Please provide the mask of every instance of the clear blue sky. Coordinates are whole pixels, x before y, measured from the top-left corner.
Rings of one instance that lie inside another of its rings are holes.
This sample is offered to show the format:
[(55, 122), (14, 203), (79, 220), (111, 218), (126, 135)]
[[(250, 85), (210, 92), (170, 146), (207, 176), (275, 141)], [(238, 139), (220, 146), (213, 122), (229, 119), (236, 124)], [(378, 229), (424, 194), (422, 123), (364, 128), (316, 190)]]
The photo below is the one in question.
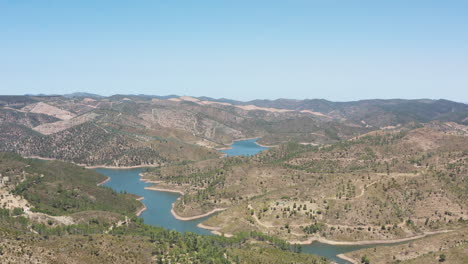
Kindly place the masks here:
[(381, 1), (323, 0), (244, 0), (180, 1), (176, 0), (132, 1), (102, 0), (76, 1), (54, 0), (38, 1), (0, 0), (0, 94), (92, 92), (106, 95), (120, 93), (171, 94), (219, 97), (245, 100), (257, 98), (322, 98), (341, 101), (374, 98), (443, 98), (468, 102), (468, 1), (396, 0)]

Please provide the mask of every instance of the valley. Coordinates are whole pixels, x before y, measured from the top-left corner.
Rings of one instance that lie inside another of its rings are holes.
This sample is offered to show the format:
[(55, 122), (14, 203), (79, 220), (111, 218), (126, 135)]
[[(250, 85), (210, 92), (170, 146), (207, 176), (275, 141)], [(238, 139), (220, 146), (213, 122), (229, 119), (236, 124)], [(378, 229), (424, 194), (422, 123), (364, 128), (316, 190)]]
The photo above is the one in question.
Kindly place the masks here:
[[(188, 263), (242, 263), (245, 259), (267, 264), (272, 259), (278, 259), (280, 264), (292, 261), (320, 263), (329, 263), (329, 261), (312, 255), (299, 254), (297, 248), (281, 240), (261, 233), (245, 232), (230, 238), (218, 236), (202, 236), (192, 233), (181, 233), (145, 224), (135, 215), (143, 209), (138, 196), (122, 192), (116, 192), (109, 188), (96, 185), (106, 179), (102, 174), (69, 163), (20, 158), (17, 154), (1, 154), (0, 155), (0, 172), (2, 176), (1, 194), (2, 204), (0, 211), (0, 260), (4, 263), (169, 263), (177, 262)], [(25, 204), (24, 197), (30, 204)], [(254, 253), (260, 251), (264, 253)]]
[[(7, 187), (2, 187), (2, 201), (6, 224), (20, 214), (25, 219), (20, 229), (25, 235), (34, 237), (46, 233), (63, 243), (82, 233), (91, 235), (101, 243), (126, 244), (112, 239), (115, 234), (147, 236), (148, 232), (138, 233), (140, 229), (175, 230), (181, 232), (193, 232), (216, 244), (223, 240), (224, 246), (217, 250), (240, 261), (268, 261), (269, 257), (296, 254), (298, 260), (327, 261), (318, 257), (294, 252), (318, 254), (338, 263), (356, 263), (366, 256), (373, 263), (385, 263), (389, 256), (378, 252), (392, 252), (392, 259), (402, 261), (420, 261), (430, 254), (451, 256), (466, 251), (467, 195), (468, 107), (450, 101), (400, 100), (383, 100), (336, 103), (321, 101), (278, 101), (224, 102), (209, 98), (178, 97), (160, 98), (143, 96), (79, 97), (7, 97), (0, 97), (0, 151), (11, 152), (37, 159), (26, 160), (14, 154), (3, 154)], [(423, 246), (438, 239), (452, 241), (437, 250)], [(167, 256), (163, 262), (173, 257), (181, 258), (180, 251), (163, 250)], [(251, 249), (269, 252), (265, 259), (247, 253)], [(419, 250), (408, 255), (402, 252), (409, 243)], [(39, 244), (33, 237), (27, 244), (32, 253)], [(144, 263), (148, 255), (125, 256)], [(141, 248), (154, 248), (155, 237), (149, 243), (142, 241)], [(240, 239), (244, 242), (234, 247), (230, 243)], [(183, 256), (194, 257), (189, 249)], [(105, 253), (102, 260), (111, 261)], [(45, 259), (41, 252), (39, 259)]]
[(468, 264), (468, 1), (259, 1), (0, 1), (0, 189), (0, 264)]

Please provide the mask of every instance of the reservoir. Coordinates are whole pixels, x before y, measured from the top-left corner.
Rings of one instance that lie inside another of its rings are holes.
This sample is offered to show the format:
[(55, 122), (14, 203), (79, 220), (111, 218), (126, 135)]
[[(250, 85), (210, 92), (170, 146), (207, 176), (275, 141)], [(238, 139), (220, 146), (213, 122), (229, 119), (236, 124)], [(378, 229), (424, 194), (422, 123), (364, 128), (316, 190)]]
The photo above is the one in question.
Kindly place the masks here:
[(141, 201), (147, 208), (140, 216), (146, 224), (159, 226), (171, 230), (176, 230), (180, 232), (193, 232), (198, 234), (209, 235), (212, 233), (208, 230), (197, 227), (198, 224), (204, 221), (207, 217), (189, 221), (182, 221), (175, 218), (171, 213), (171, 209), (172, 205), (180, 195), (179, 193), (163, 192), (143, 189), (154, 184), (141, 181), (141, 177), (139, 175), (142, 169), (107, 169), (101, 168), (95, 170), (98, 172), (111, 178), (110, 180), (103, 185), (109, 187), (118, 192), (124, 191), (130, 193), (140, 196), (145, 198)]
[[(142, 169), (110, 169), (100, 168), (95, 170), (111, 179), (103, 185), (113, 189), (119, 192), (123, 191), (143, 197), (142, 203), (148, 208), (140, 215), (146, 224), (159, 226), (171, 230), (175, 230), (181, 232), (192, 232), (203, 235), (212, 235), (212, 233), (208, 230), (197, 227), (198, 224), (210, 217), (210, 216), (194, 220), (186, 221), (182, 221), (175, 218), (171, 213), (172, 204), (181, 195), (177, 193), (165, 192), (143, 189), (154, 184), (141, 181), (139, 175)], [(302, 252), (316, 255), (323, 256), (340, 264), (349, 264), (349, 262), (338, 258), (336, 255), (364, 248), (374, 247), (378, 245), (332, 245), (315, 242), (312, 244), (302, 246)], [(231, 149), (222, 150), (227, 156), (244, 155), (253, 155), (268, 148), (262, 147), (255, 143), (256, 139), (248, 139), (250, 140), (236, 141), (234, 142)], [(383, 246), (386, 244), (381, 244), (377, 246)]]
[(230, 148), (221, 150), (219, 150), (227, 155), (225, 156), (240, 156), (238, 155), (247, 156), (251, 156), (256, 154), (264, 150), (268, 149), (268, 147), (264, 147), (257, 144), (256, 141), (259, 139), (246, 139), (248, 140), (244, 140), (234, 141)]
[[(140, 215), (146, 224), (159, 226), (171, 230), (176, 230), (180, 232), (192, 232), (204, 235), (212, 235), (212, 233), (208, 230), (197, 227), (197, 225), (207, 219), (210, 216), (188, 221), (182, 221), (175, 218), (171, 213), (172, 204), (181, 195), (177, 193), (149, 190), (143, 189), (154, 184), (141, 181), (140, 173), (143, 169), (114, 169), (98, 168), (96, 171), (111, 178), (104, 185), (118, 192), (125, 191), (145, 198), (141, 202), (148, 208)], [(236, 141), (232, 144), (230, 149), (222, 150), (227, 156), (246, 155), (254, 155), (261, 151), (268, 149), (267, 147), (262, 147), (255, 143), (256, 139), (247, 139), (249, 140)]]

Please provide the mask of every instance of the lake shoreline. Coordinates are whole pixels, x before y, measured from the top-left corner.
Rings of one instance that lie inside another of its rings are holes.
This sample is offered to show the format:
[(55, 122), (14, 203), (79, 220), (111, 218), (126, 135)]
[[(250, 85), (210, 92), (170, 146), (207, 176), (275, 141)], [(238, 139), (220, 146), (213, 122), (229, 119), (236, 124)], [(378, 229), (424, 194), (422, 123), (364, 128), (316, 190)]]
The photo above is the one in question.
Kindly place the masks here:
[(143, 207), (139, 209), (136, 213), (137, 218), (138, 217), (146, 210), (147, 210), (147, 208), (145, 204), (143, 202), (141, 202), (143, 200), (144, 200), (144, 197), (141, 197), (141, 196), (135, 199), (137, 200), (138, 202), (139, 200), (143, 206)]
[(260, 147), (269, 148), (277, 147), (279, 145), (264, 145), (260, 143), (256, 142), (253, 142), (256, 144), (260, 146)]
[(114, 166), (100, 165), (96, 165), (90, 166), (83, 164), (77, 164), (75, 165), (83, 166), (87, 169), (112, 169), (121, 170), (129, 169), (144, 168), (157, 167), (159, 166), (149, 164), (143, 165), (125, 166)]
[[(181, 221), (189, 221), (199, 219), (227, 209), (228, 208), (217, 208), (203, 214), (189, 217), (184, 217), (177, 214), (174, 209), (175, 203), (175, 202), (171, 204), (171, 213), (174, 218)], [(149, 187), (144, 187), (144, 189), (154, 191), (160, 192), (164, 192), (177, 193), (181, 195), (176, 199), (179, 200), (184, 193), (183, 191), (173, 189), (161, 188), (151, 186)], [(221, 228), (213, 227), (209, 227), (200, 223), (197, 226), (204, 229), (212, 231), (212, 233), (217, 235), (222, 234), (217, 232), (216, 231)], [(140, 173), (140, 177), (142, 176)]]
[(216, 227), (208, 226), (202, 223), (199, 223), (197, 226), (197, 227), (205, 229), (210, 230), (212, 234), (227, 237), (233, 237), (233, 234), (227, 233), (223, 233), (219, 232), (220, 228), (218, 227)]
[[(213, 214), (218, 212), (226, 210), (228, 208), (217, 208), (210, 211), (206, 213), (199, 215), (188, 217), (184, 217), (179, 215), (175, 212), (174, 207), (175, 203), (173, 203), (172, 206), (171, 210), (171, 214), (178, 220), (185, 221), (189, 221), (199, 219)], [(212, 229), (204, 228), (205, 229), (211, 230)]]
[[(165, 203), (164, 211), (159, 211), (160, 214), (171, 223), (179, 221), (188, 221), (188, 223), (182, 225), (181, 229), (175, 228), (181, 232), (188, 230), (205, 235), (216, 235), (228, 237), (234, 236), (232, 234), (222, 232), (224, 226), (211, 226), (203, 224), (209, 217), (218, 212), (226, 210), (228, 208), (217, 208), (203, 214), (186, 217), (178, 214), (175, 209), (176, 203), (180, 201), (187, 191), (186, 186), (170, 185), (162, 184), (164, 181), (153, 181), (145, 179), (145, 176), (151, 175), (138, 168), (151, 167), (147, 165), (142, 166), (120, 167), (99, 166), (99, 168), (114, 170), (135, 169), (134, 171), (138, 176), (139, 181), (156, 184), (154, 185), (149, 184), (143, 189), (164, 193), (174, 193), (178, 194), (174, 196), (166, 194), (166, 196), (173, 197)], [(378, 240), (344, 241), (337, 241), (331, 240), (318, 236), (307, 239), (300, 235), (290, 238), (287, 242), (291, 244), (298, 244), (303, 245), (305, 253), (311, 253), (320, 248), (330, 249), (331, 251), (327, 253), (320, 253), (340, 263), (360, 263), (346, 255), (349, 251), (355, 250), (355, 248), (370, 247), (376, 247), (402, 243), (425, 237), (434, 234), (446, 232), (450, 232), (450, 230), (442, 230), (444, 231), (431, 232), (416, 234), (411, 237), (398, 239)], [(257, 149), (268, 147), (255, 142), (250, 141), (245, 143), (246, 146), (252, 148), (258, 147)], [(237, 154), (242, 155), (243, 152), (235, 149), (243, 147), (244, 143), (241, 144), (237, 144), (229, 147), (234, 149)], [(137, 216), (141, 217), (143, 211), (147, 210), (146, 206), (143, 202), (143, 207), (136, 212)], [(123, 171), (118, 174), (132, 174), (133, 172), (127, 172)], [(233, 144), (237, 141), (248, 140), (248, 139), (233, 140)], [(340, 246), (349, 246), (339, 250)], [(150, 218), (148, 212), (144, 216)], [(152, 193), (147, 195), (152, 198)], [(138, 200), (144, 199), (141, 196)], [(254, 140), (259, 138), (249, 138)], [(158, 193), (157, 197), (162, 195)], [(153, 214), (152, 208), (150, 213)], [(168, 214), (170, 209), (171, 215)], [(188, 213), (184, 211), (180, 213)], [(187, 224), (189, 229), (186, 229)], [(178, 222), (177, 225), (182, 224)]]
[(352, 264), (359, 264), (359, 262), (352, 258), (347, 256), (346, 255), (342, 253), (342, 254), (335, 255), (339, 258), (346, 261), (350, 262)]
[[(218, 208), (214, 209), (211, 211), (204, 214), (188, 217), (184, 217), (177, 214), (174, 209), (175, 203), (175, 202), (171, 204), (171, 214), (178, 220), (185, 221), (189, 221), (199, 219), (208, 216), (217, 212), (223, 211), (227, 209), (228, 208)], [(143, 189), (160, 192), (164, 192), (177, 193), (181, 195), (177, 199), (178, 201), (181, 197), (181, 196), (185, 194), (184, 192), (180, 190), (164, 188), (160, 188), (155, 186), (148, 186)], [(143, 177), (145, 176), (141, 173), (139, 173), (140, 179), (140, 181), (157, 184), (163, 182), (161, 181), (155, 181), (145, 180)], [(208, 228), (201, 227), (201, 228), (209, 230), (211, 230), (212, 229)], [(199, 225), (203, 226), (205, 226), (200, 223)], [(142, 198), (141, 200), (145, 198), (141, 197)]]
[[(49, 158), (37, 156), (25, 156), (25, 158), (52, 161), (58, 161), (67, 162), (83, 167), (87, 169), (113, 169), (120, 170), (142, 168), (151, 168), (160, 167), (160, 165), (154, 164), (144, 164), (129, 166), (122, 166), (100, 165), (92, 165), (77, 163), (60, 159), (54, 158)], [(220, 158), (226, 157), (228, 155), (220, 151), (232, 149), (232, 146), (235, 142), (240, 141), (250, 140), (257, 139), (253, 143), (261, 147), (268, 148), (273, 148), (279, 145), (264, 145), (257, 142), (262, 137), (252, 137), (248, 138), (244, 138), (232, 140), (232, 141), (227, 147), (217, 148), (212, 149), (216, 150), (222, 153)], [(147, 181), (150, 182), (152, 181)]]
[[(262, 137), (253, 137), (249, 138), (244, 138), (232, 140), (230, 144), (226, 144), (228, 145), (226, 147), (216, 148), (214, 149), (220, 151), (222, 150), (225, 150), (232, 149), (232, 146), (235, 142), (240, 141), (250, 140), (257, 139), (257, 140), (261, 138)], [(254, 142), (255, 143), (260, 146), (258, 143)]]
[(50, 161), (58, 161), (71, 163), (75, 165), (83, 167), (87, 169), (100, 169), (98, 168), (107, 169), (120, 169), (124, 170), (126, 169), (145, 168), (154, 167), (158, 167), (160, 166), (155, 164), (151, 164), (128, 166), (120, 166), (100, 165), (90, 165), (78, 163), (76, 163), (72, 161), (68, 161), (60, 159), (54, 158), (49, 158), (37, 156), (24, 156), (24, 158), (32, 159), (36, 159)]
[[(287, 241), (289, 244), (310, 245), (316, 242), (320, 242), (320, 243), (334, 246), (345, 245), (343, 246), (352, 245), (361, 245), (384, 244), (391, 244), (415, 240), (427, 236), (440, 233), (451, 232), (451, 230), (443, 230), (441, 231), (429, 232), (411, 237), (403, 238), (399, 239), (381, 240), (373, 240), (351, 241), (339, 241), (331, 240), (323, 238), (311, 238), (307, 240), (303, 241), (295, 241), (291, 240)], [(217, 208), (210, 211), (206, 213), (194, 216), (188, 217), (184, 217), (177, 214), (174, 209), (175, 202), (171, 204), (171, 213), (175, 219), (182, 221), (189, 221), (199, 219), (227, 209), (228, 208)], [(181, 195), (176, 199), (178, 200), (182, 198), (180, 197), (186, 193), (180, 190), (164, 188), (160, 188), (156, 186), (143, 187), (145, 189), (153, 191), (164, 192), (177, 193)], [(222, 227), (217, 227), (207, 226), (201, 223), (200, 222), (197, 226), (204, 229), (209, 230), (216, 235), (223, 235), (218, 231)], [(143, 173), (139, 173), (140, 181), (157, 184), (163, 181), (152, 181), (144, 179)], [(224, 234), (227, 236), (232, 236), (232, 234)], [(111, 179), (109, 178), (104, 181), (104, 183)], [(120, 169), (118, 168), (109, 168), (112, 169)], [(243, 141), (241, 140), (234, 140), (237, 141)], [(145, 208), (143, 210), (139, 213), (143, 212)], [(252, 139), (257, 139), (255, 138), (249, 138)], [(242, 139), (245, 140), (250, 140), (248, 139)], [(260, 144), (257, 145), (261, 146)]]
[[(258, 139), (259, 140), (262, 138), (260, 137), (254, 137), (250, 138), (245, 138), (233, 140), (228, 146), (219, 148), (216, 148), (214, 149), (222, 153), (223, 153), (222, 157), (225, 157), (229, 155), (228, 153), (224, 153), (223, 151), (233, 149), (233, 145), (237, 142), (243, 141), (254, 140), (256, 141), (252, 142), (254, 144), (259, 147), (265, 148), (265, 149), (258, 151), (260, 152), (265, 150), (271, 148), (278, 146), (279, 145), (265, 145), (258, 143)], [(259, 152), (255, 153), (256, 154)]]
[(405, 238), (398, 239), (380, 240), (372, 240), (350, 241), (340, 241), (330, 240), (323, 238), (311, 238), (307, 240), (303, 241), (288, 241), (290, 244), (309, 245), (315, 242), (319, 242), (323, 244), (334, 245), (342, 245), (346, 246), (351, 245), (362, 245), (385, 244), (393, 244), (410, 241), (426, 237), (427, 236), (444, 233), (452, 232), (454, 230), (442, 230), (440, 231), (427, 232), (423, 234)]
[(182, 195), (186, 194), (182, 191), (173, 189), (160, 188), (156, 187), (150, 186), (148, 187), (144, 187), (144, 189), (149, 190), (162, 192), (166, 192), (177, 193)]
[(110, 177), (106, 176), (107, 178), (104, 180), (98, 183), (97, 182), (97, 186), (100, 186), (110, 181), (112, 179)]

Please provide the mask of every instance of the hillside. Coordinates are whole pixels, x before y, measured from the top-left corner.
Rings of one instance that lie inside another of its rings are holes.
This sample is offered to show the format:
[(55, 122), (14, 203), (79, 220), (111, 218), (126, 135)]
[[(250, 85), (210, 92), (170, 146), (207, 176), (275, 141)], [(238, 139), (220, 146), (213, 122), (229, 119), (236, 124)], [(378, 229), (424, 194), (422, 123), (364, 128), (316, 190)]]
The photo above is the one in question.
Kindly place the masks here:
[(407, 238), (427, 233), (457, 229), (466, 226), (467, 216), (468, 170), (467, 165), (468, 138), (467, 127), (459, 124), (434, 122), (421, 127), (373, 132), (342, 142), (321, 147), (307, 146), (291, 143), (274, 148), (252, 157), (231, 157), (220, 160), (211, 160), (180, 166), (172, 166), (153, 169), (145, 174), (145, 179), (163, 181), (157, 188), (180, 190), (186, 194), (174, 205), (175, 212), (182, 216), (193, 216), (208, 212), (216, 208), (228, 208), (211, 218), (203, 224), (219, 228), (218, 232), (233, 233), (245, 230), (255, 230), (269, 233), (291, 241), (308, 241), (316, 239), (338, 241), (383, 240)]
[[(313, 256), (294, 253), (300, 249), (285, 242), (306, 243), (316, 240), (331, 243), (349, 243), (397, 241), (420, 238), (413, 243), (419, 253), (406, 256), (403, 249), (396, 246), (389, 251), (400, 261), (425, 261), (429, 256), (465, 254), (466, 248), (461, 241), (466, 234), (468, 190), (468, 134), (466, 105), (442, 100), (372, 100), (338, 103), (321, 100), (289, 100), (241, 102), (203, 98), (168, 96), (117, 95), (106, 97), (79, 94), (66, 96), (0, 96), (0, 150), (19, 154), (0, 154), (2, 212), (0, 249), (10, 262), (39, 262), (58, 263), (74, 259), (79, 263), (94, 262), (204, 262), (212, 258), (213, 263), (236, 262), (254, 263), (327, 262)], [(184, 192), (174, 205), (173, 212), (179, 217), (195, 217), (215, 210), (222, 211), (203, 222), (205, 226), (234, 237), (204, 237), (191, 234), (183, 235), (147, 225), (133, 215), (142, 207), (133, 195), (122, 194), (97, 186), (106, 177), (77, 165), (122, 167), (149, 166), (143, 175), (146, 180), (162, 182), (152, 188)], [(255, 156), (222, 158), (218, 148), (225, 147), (235, 139), (259, 137), (260, 144), (277, 145)], [(358, 261), (364, 255), (378, 263), (389, 256), (379, 251), (364, 250), (346, 255)], [(428, 251), (427, 243), (438, 245), (446, 240), (449, 246)], [(60, 161), (25, 159), (20, 156), (33, 157)], [(62, 253), (58, 244), (74, 254)], [(11, 253), (25, 250), (28, 254)], [(451, 238), (446, 232), (457, 234)], [(114, 254), (114, 247), (122, 249)]]
[(430, 236), (426, 238), (417, 240), (408, 244), (389, 246), (383, 248), (359, 250), (351, 253), (346, 254), (346, 256), (355, 260), (359, 261), (365, 258), (371, 263), (381, 264), (385, 263), (389, 263), (389, 260), (400, 263), (406, 263), (421, 264), (441, 262), (446, 263), (460, 264), (468, 262), (468, 244), (467, 235), (468, 231), (466, 228), (457, 232), (452, 232)]
[(146, 225), (134, 215), (140, 204), (133, 195), (119, 193), (96, 185), (106, 177), (93, 171), (68, 163), (53, 161), (42, 161), (22, 158), (16, 154), (0, 153), (0, 175), (1, 173), (0, 195), (2, 207), (0, 211), (0, 258), (3, 263), (172, 263), (269, 263), (273, 259), (278, 263), (329, 263), (325, 259), (297, 253), (298, 249), (279, 239), (259, 233), (251, 232), (239, 234), (231, 238), (216, 236), (201, 236), (190, 233), (180, 233)]
[(293, 110), (307, 110), (319, 112), (335, 118), (341, 118), (353, 121), (358, 123), (363, 122), (371, 126), (383, 127), (409, 123), (410, 122), (422, 122), (424, 123), (436, 120), (457, 122), (467, 125), (467, 105), (446, 100), (429, 100), (425, 99), (415, 100), (402, 100), (398, 99), (386, 100), (364, 100), (352, 102), (333, 102), (325, 100), (314, 99), (298, 100), (279, 99), (277, 100), (256, 100), (244, 103), (242, 104), (250, 104), (262, 107), (269, 107)]
[(233, 105), (238, 107), (253, 106), (260, 108), (271, 109), (278, 109), (294, 111), (308, 111), (339, 119), (346, 119), (357, 123), (364, 122), (371, 126), (383, 127), (392, 125), (403, 124), (410, 122), (428, 122), (436, 120), (446, 121), (450, 121), (467, 124), (467, 105), (463, 103), (459, 103), (441, 99), (439, 100), (420, 99), (412, 100), (392, 99), (384, 100), (378, 99), (347, 102), (334, 102), (323, 99), (306, 99), (302, 100), (290, 99), (262, 100), (255, 100), (244, 102), (226, 99), (215, 99), (207, 97), (198, 97), (203, 101), (209, 101)]
[(3, 208), (15, 209), (15, 205), (22, 205), (27, 215), (33, 218), (48, 218), (54, 222), (61, 223), (60, 219), (67, 219), (71, 222), (76, 222), (85, 217), (84, 211), (96, 211), (95, 216), (99, 216), (99, 211), (111, 212), (129, 216), (134, 214), (141, 206), (134, 196), (118, 194), (111, 190), (97, 186), (97, 182), (102, 182), (106, 177), (94, 171), (68, 163), (57, 161), (44, 161), (32, 159), (25, 159), (16, 154), (0, 153), (0, 175), (2, 175), (2, 200)]
[(213, 158), (219, 155), (213, 148), (224, 147), (234, 140), (243, 138), (260, 137), (260, 144), (275, 145), (290, 142), (316, 145), (334, 143), (381, 129), (412, 127), (419, 124), (437, 120), (466, 124), (468, 116), (467, 105), (443, 100), (372, 100), (342, 103), (338, 103), (321, 100), (289, 100), (238, 102), (230, 100), (218, 100), (207, 98), (180, 97), (172, 96), (116, 95), (108, 97), (91, 96), (87, 98), (85, 93), (65, 96), (0, 96), (0, 150), (15, 152), (25, 156), (35, 156), (43, 158), (63, 160), (90, 166), (134, 166), (147, 165), (156, 166), (174, 164), (186, 161), (197, 161)]

